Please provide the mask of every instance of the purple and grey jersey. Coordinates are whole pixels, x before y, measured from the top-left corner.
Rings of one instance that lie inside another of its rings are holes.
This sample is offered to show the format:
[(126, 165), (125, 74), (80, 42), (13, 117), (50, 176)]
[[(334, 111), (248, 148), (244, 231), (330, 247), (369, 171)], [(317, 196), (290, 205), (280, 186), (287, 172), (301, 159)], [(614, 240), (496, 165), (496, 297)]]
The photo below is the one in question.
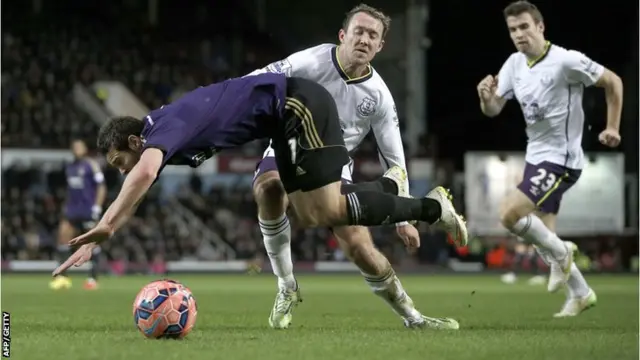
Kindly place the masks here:
[(98, 188), (104, 181), (104, 176), (99, 166), (93, 160), (87, 159), (79, 159), (67, 165), (65, 170), (67, 185), (67, 195), (64, 212), (66, 218), (74, 220), (88, 220), (92, 219), (92, 208), (95, 204)]
[(282, 115), (285, 100), (286, 88), (286, 76), (278, 74), (263, 74), (259, 75), (230, 79), (223, 82), (199, 88), (187, 93), (176, 101), (152, 111), (144, 120), (145, 124), (141, 135), (145, 148), (157, 148), (165, 152), (162, 167), (166, 165), (187, 165), (195, 168), (221, 150), (240, 146), (254, 140), (271, 137), (276, 124), (275, 120)]

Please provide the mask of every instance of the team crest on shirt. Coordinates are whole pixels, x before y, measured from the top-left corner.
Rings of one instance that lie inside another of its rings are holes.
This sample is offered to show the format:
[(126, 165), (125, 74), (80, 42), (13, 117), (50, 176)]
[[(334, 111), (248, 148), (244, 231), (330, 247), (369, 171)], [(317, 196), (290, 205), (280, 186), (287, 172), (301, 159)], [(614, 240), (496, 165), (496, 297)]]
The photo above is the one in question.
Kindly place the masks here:
[(369, 97), (365, 97), (362, 101), (357, 107), (357, 110), (358, 114), (364, 117), (369, 116), (375, 113), (375, 108), (377, 104), (377, 103), (374, 99)]
[(526, 95), (522, 100), (520, 104), (522, 109), (523, 114), (526, 122), (529, 125), (535, 124), (537, 122), (544, 120), (545, 114), (545, 108), (540, 106), (538, 100), (531, 95)]
[(550, 86), (554, 83), (553, 74), (551, 73), (543, 73), (540, 79), (541, 84), (546, 87)]

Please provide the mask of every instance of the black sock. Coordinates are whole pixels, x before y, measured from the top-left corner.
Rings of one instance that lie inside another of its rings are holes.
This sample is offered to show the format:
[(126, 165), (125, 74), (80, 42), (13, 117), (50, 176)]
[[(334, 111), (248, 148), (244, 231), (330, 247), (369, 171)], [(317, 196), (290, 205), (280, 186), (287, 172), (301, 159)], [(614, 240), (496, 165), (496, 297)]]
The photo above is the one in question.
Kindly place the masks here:
[(94, 252), (91, 258), (90, 277), (91, 278), (95, 280), (99, 279), (98, 278), (98, 267), (99, 257), (100, 253), (98, 252), (99, 253)]
[(432, 224), (436, 222), (441, 216), (441, 208), (439, 203), (435, 200), (428, 198), (415, 199), (411, 198), (405, 198), (383, 193), (375, 192), (363, 191), (348, 194), (346, 195), (347, 201), (347, 210), (349, 218), (349, 225), (355, 225), (372, 226), (397, 223), (404, 221), (420, 220)]
[[(70, 249), (68, 245), (59, 245), (58, 244), (56, 253), (58, 264), (62, 264), (70, 255)], [(61, 276), (66, 276), (66, 272), (64, 272), (59, 275)]]
[(341, 189), (342, 194), (345, 194), (362, 191), (366, 191), (381, 192), (396, 195), (398, 194), (398, 187), (394, 180), (384, 177), (382, 177), (375, 181), (365, 182), (350, 184), (342, 184)]

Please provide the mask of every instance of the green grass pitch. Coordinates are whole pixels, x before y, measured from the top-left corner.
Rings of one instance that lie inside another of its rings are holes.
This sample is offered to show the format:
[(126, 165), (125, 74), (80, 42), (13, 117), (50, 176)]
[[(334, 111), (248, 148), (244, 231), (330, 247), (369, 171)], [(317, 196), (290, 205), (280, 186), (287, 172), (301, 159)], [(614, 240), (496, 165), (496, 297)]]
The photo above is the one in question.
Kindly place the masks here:
[(372, 294), (358, 276), (299, 276), (304, 302), (296, 309), (293, 327), (278, 331), (268, 328), (267, 319), (275, 293), (275, 278), (264, 275), (176, 275), (171, 277), (190, 286), (198, 302), (199, 312), (195, 330), (184, 340), (147, 340), (135, 329), (132, 316), (132, 302), (139, 288), (156, 277), (103, 278), (99, 291), (89, 292), (82, 289), (83, 278), (75, 277), (73, 289), (57, 292), (48, 289), (49, 276), (41, 275), (4, 275), (2, 279), (2, 310), (11, 312), (11, 358), (28, 360), (155, 359), (189, 359), (260, 360), (283, 359), (309, 360), (358, 359), (450, 359), (454, 360), (509, 359), (523, 360), (578, 359), (638, 359), (638, 276), (591, 276), (587, 278), (599, 296), (598, 306), (573, 319), (554, 319), (550, 316), (562, 306), (564, 294), (548, 294), (544, 286), (531, 287), (525, 284), (503, 285), (496, 276), (402, 276), (403, 283), (421, 311), (429, 316), (457, 318), (462, 328), (454, 332), (406, 330), (381, 300)]

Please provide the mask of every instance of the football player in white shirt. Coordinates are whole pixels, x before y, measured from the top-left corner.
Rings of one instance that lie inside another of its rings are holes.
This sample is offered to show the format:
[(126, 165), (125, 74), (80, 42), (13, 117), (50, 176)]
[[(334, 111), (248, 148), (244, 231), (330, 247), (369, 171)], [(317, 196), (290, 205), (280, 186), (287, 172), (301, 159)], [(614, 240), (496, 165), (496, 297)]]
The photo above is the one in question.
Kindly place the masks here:
[(584, 88), (593, 85), (604, 88), (607, 107), (607, 128), (599, 134), (600, 143), (610, 147), (617, 147), (621, 139), (619, 132), (623, 93), (622, 81), (616, 74), (579, 52), (562, 48), (545, 40), (543, 18), (536, 6), (526, 1), (518, 1), (505, 7), (504, 14), (511, 38), (518, 51), (510, 56), (501, 69), (497, 77), (488, 76), (480, 82), (477, 88), (482, 112), (489, 117), (498, 116), (508, 99), (514, 98), (520, 103), (527, 126), (528, 143), (523, 181), (519, 184), (518, 189), (504, 199), (500, 215), (502, 224), (514, 234), (535, 245), (542, 257), (550, 266), (548, 290), (553, 292), (567, 285), (567, 301), (556, 317), (576, 316), (596, 303), (597, 298), (572, 260), (577, 246), (570, 242), (563, 242), (555, 233), (556, 216), (560, 207), (562, 196), (579, 178), (584, 162), (584, 155), (581, 146), (584, 117), (582, 102)]
[[(339, 34), (340, 45), (324, 44), (295, 53), (283, 60), (270, 64), (266, 68), (254, 71), (250, 75), (267, 71), (310, 79), (324, 86), (336, 101), (346, 145), (349, 151), (355, 150), (371, 129), (374, 133), (380, 150), (381, 163), (387, 171), (379, 181), (351, 184), (352, 163), (343, 168), (343, 193), (349, 193), (357, 190), (383, 191), (407, 197), (409, 195), (403, 146), (394, 101), (385, 83), (369, 63), (382, 48), (390, 20), (386, 15), (374, 8), (363, 4), (356, 7), (348, 13)], [(258, 208), (258, 215), (265, 246), (274, 272), (278, 279), (278, 292), (269, 319), (270, 326), (274, 328), (286, 328), (291, 324), (293, 307), (301, 300), (298, 285), (293, 274), (290, 244), (291, 238), (291, 229), (286, 215), (287, 199), (277, 171), (273, 150), (269, 147), (257, 167), (254, 179), (254, 193)], [(386, 257), (375, 248), (370, 233), (366, 227), (352, 226), (332, 229), (345, 253), (358, 267), (372, 291), (383, 299), (403, 319), (405, 326), (441, 329), (459, 329), (456, 320), (425, 317), (418, 311), (405, 291)], [(460, 245), (466, 244), (466, 226), (456, 213), (446, 191), (442, 188), (436, 188), (427, 195), (441, 205), (433, 211), (433, 223), (440, 225), (457, 239)], [(411, 249), (420, 245), (418, 231), (408, 223), (397, 224), (397, 233)]]

